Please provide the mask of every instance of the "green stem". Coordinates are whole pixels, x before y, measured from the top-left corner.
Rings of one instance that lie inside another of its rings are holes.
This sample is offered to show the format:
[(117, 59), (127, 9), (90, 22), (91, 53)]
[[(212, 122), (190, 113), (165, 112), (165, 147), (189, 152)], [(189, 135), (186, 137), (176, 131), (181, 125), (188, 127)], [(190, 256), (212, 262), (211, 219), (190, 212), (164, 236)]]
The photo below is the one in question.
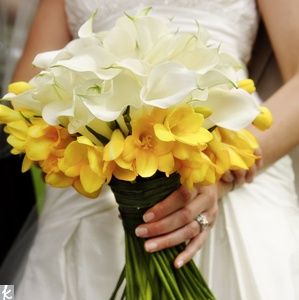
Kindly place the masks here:
[(159, 252), (153, 253), (152, 255), (157, 258), (157, 260), (159, 263), (161, 268), (164, 272), (166, 278), (169, 283), (170, 288), (171, 286), (172, 291), (176, 298), (174, 299), (178, 300), (180, 299), (184, 300), (184, 299), (180, 292), (178, 288), (178, 286), (172, 271), (171, 266), (169, 262), (164, 260), (162, 254), (161, 256), (161, 251)]
[(111, 297), (110, 296), (110, 300), (115, 300), (116, 297), (119, 290), (121, 286), (124, 281), (125, 277), (125, 267), (124, 267), (120, 275), (115, 288)]

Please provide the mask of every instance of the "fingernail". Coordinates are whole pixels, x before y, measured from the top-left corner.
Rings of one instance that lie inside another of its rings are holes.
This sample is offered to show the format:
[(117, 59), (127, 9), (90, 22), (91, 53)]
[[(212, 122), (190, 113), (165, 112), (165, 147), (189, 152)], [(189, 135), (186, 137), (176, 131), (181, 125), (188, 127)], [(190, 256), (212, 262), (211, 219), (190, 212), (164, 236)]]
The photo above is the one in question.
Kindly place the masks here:
[(183, 260), (179, 260), (176, 264), (177, 269), (178, 268), (181, 268), (183, 266), (184, 262)]
[(145, 214), (144, 214), (143, 218), (144, 222), (149, 222), (155, 218), (155, 217), (154, 213), (150, 212)]
[(149, 251), (150, 252), (156, 249), (157, 247), (157, 243), (153, 242), (148, 242), (150, 243), (145, 243), (145, 247), (146, 251)]
[(136, 236), (141, 237), (146, 236), (148, 232), (148, 229), (143, 227), (137, 227), (135, 230), (135, 232)]

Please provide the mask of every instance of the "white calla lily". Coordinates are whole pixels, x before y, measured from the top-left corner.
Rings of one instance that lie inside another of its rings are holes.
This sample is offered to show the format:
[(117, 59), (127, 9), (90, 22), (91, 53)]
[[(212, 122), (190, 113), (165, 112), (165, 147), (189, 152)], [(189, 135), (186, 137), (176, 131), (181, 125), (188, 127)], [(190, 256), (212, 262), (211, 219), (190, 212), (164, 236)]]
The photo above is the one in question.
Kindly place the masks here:
[(225, 128), (233, 130), (239, 130), (248, 126), (252, 121), (259, 113), (259, 105), (254, 101), (252, 96), (245, 91), (241, 89), (222, 89), (216, 88), (210, 90), (208, 98), (204, 103), (204, 105), (212, 110), (212, 114), (207, 120), (215, 125)]
[(183, 101), (197, 86), (196, 79), (196, 74), (182, 65), (175, 63), (171, 62), (167, 62), (153, 67), (153, 68), (149, 75), (145, 84), (141, 91), (141, 98), (144, 103), (148, 105), (163, 108), (167, 108), (178, 103)]
[(197, 48), (189, 50), (187, 49), (175, 57), (175, 61), (182, 64), (188, 68), (192, 70), (196, 70), (198, 74), (204, 74), (216, 66), (219, 62), (218, 50), (216, 48), (212, 48), (200, 47), (201, 48)]
[(198, 76), (198, 87), (201, 89), (213, 88), (214, 87), (226, 85), (229, 88), (236, 86), (237, 78), (236, 73), (231, 69), (228, 70), (224, 68), (223, 70), (219, 70), (215, 68), (203, 74)]
[(149, 51), (154, 47), (161, 37), (169, 33), (169, 22), (164, 19), (155, 18), (150, 16), (138, 16), (133, 18), (133, 21), (136, 28), (137, 38), (137, 43), (139, 51), (145, 55)]
[(32, 91), (30, 90), (18, 95), (17, 95), (13, 93), (8, 93), (1, 99), (11, 102), (13, 107), (18, 110), (25, 109), (31, 110), (39, 115), (41, 112), (42, 106), (40, 102), (32, 97)]
[(52, 51), (49, 51), (41, 53), (36, 55), (32, 63), (35, 66), (39, 68), (44, 69), (49, 68), (57, 59), (62, 53), (63, 56), (63, 51), (61, 50), (56, 50)]
[(197, 33), (173, 32), (170, 25), (172, 21), (147, 15), (149, 10), (145, 10), (135, 17), (126, 15), (118, 19), (114, 27), (107, 31), (94, 33), (92, 28), (94, 15), (81, 26), (78, 33), (79, 38), (70, 42), (62, 49), (38, 54), (32, 63), (43, 70), (29, 82), (33, 89), (18, 95), (9, 93), (3, 98), (11, 101), (16, 108), (26, 108), (41, 114), (48, 123), (68, 125), (68, 130), (73, 134), (96, 118), (105, 122), (115, 121), (128, 105), (132, 111), (152, 107), (166, 108), (186, 102), (194, 106), (208, 107), (214, 112), (204, 122), (210, 126), (216, 125), (234, 130), (246, 127), (260, 111), (252, 96), (241, 89), (236, 89), (242, 64), (236, 59), (222, 50), (219, 44), (213, 43), (206, 31), (199, 24)]
[(120, 61), (116, 62), (114, 66), (124, 68), (129, 70), (133, 73), (135, 74), (143, 77), (147, 75), (149, 72), (150, 67), (149, 66), (146, 62), (136, 59), (131, 58), (127, 58)]
[(106, 83), (109, 88), (104, 88), (102, 92), (96, 97), (87, 95), (84, 97), (83, 102), (84, 104), (95, 117), (101, 120), (106, 121), (111, 121), (116, 120), (128, 105), (135, 107), (140, 107), (142, 104), (139, 97), (141, 86), (139, 82), (132, 73), (124, 70), (117, 76), (111, 81)]
[(96, 13), (97, 12), (93, 13), (91, 17), (89, 17), (89, 18), (86, 22), (82, 24), (78, 31), (78, 34), (79, 38), (83, 38), (92, 36), (94, 35), (93, 30), (93, 24), (94, 18), (96, 14)]
[(106, 34), (102, 41), (103, 47), (112, 53), (119, 58), (122, 59), (133, 57), (136, 57), (137, 50), (136, 31), (135, 27), (131, 19), (126, 16), (117, 20), (116, 24), (109, 32), (109, 34)]

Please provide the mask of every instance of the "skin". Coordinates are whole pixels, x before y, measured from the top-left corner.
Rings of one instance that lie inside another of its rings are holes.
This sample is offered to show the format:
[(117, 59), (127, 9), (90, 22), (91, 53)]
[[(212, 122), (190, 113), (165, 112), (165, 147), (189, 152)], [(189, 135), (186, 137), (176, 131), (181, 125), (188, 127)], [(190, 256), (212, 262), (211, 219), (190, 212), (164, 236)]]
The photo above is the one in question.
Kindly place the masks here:
[[(258, 154), (262, 154), (262, 160), (258, 160), (255, 166), (247, 171), (236, 171), (227, 173), (219, 183), (204, 187), (198, 185), (192, 192), (181, 187), (160, 203), (148, 210), (144, 216), (145, 224), (140, 225), (136, 230), (136, 235), (147, 238), (145, 249), (150, 252), (156, 251), (188, 241), (187, 247), (175, 260), (174, 265), (179, 268), (190, 260), (202, 245), (208, 234), (209, 229), (201, 232), (200, 226), (194, 219), (202, 212), (207, 218), (211, 227), (215, 221), (218, 208), (218, 200), (235, 186), (252, 181), (256, 173), (263, 165), (267, 166), (289, 152), (294, 146), (299, 144), (299, 134), (291, 134), (299, 125), (298, 115), (299, 111), (299, 103), (297, 94), (299, 89), (299, 61), (298, 57), (299, 41), (299, 9), (298, 0), (260, 0), (256, 2), (267, 29), (284, 81), (284, 85), (264, 103), (272, 112), (275, 122), (271, 128), (265, 132), (258, 131), (254, 128), (250, 128), (257, 138), (260, 144)], [(17, 67), (12, 81), (28, 80), (38, 72), (31, 64), (34, 57), (40, 52), (63, 48), (72, 38), (67, 25), (63, 0), (41, 0), (39, 7), (22, 56)]]

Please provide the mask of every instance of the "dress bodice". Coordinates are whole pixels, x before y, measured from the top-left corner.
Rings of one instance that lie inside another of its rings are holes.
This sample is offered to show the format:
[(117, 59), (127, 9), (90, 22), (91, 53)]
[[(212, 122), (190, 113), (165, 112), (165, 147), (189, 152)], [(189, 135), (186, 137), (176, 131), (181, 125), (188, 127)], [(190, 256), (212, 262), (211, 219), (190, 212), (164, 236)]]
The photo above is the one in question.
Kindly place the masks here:
[(143, 7), (152, 7), (152, 15), (156, 15), (164, 17), (172, 18), (175, 26), (181, 31), (194, 32), (197, 28), (196, 21), (207, 29), (214, 40), (221, 42), (223, 48), (239, 58), (246, 64), (249, 61), (252, 47), (257, 30), (258, 18), (255, 1), (253, 0), (112, 0), (65, 0), (67, 14), (70, 30), (75, 38), (80, 25), (86, 21), (93, 12), (97, 11), (94, 23), (94, 31), (106, 30), (113, 26), (115, 19), (125, 12), (134, 13), (138, 12)]

